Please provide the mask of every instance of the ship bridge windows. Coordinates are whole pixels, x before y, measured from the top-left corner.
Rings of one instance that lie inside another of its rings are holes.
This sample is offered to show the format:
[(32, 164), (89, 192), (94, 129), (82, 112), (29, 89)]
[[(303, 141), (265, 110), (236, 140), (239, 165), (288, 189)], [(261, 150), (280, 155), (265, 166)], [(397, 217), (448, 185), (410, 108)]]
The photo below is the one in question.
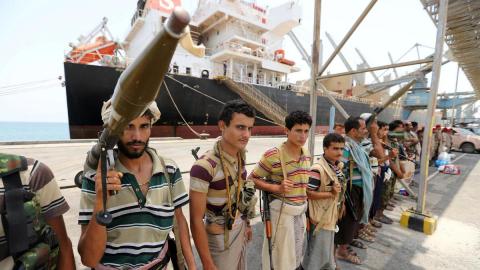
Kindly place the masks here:
[(202, 70), (201, 74), (201, 78), (209, 78), (209, 71), (204, 69), (205, 70)]
[(179, 72), (179, 67), (175, 62), (173, 65), (173, 72), (174, 74), (178, 74)]
[(191, 75), (191, 67), (186, 67), (186, 75)]

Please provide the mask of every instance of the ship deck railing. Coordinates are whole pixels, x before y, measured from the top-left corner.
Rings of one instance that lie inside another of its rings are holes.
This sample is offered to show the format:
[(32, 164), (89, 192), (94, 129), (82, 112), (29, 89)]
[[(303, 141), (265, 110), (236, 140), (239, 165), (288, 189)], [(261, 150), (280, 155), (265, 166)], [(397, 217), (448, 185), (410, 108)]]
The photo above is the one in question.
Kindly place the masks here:
[[(304, 95), (310, 93), (310, 88), (306, 86), (302, 86), (294, 84), (287, 82), (274, 82), (264, 83), (264, 79), (253, 80), (255, 79), (251, 77), (245, 76), (234, 75), (232, 80), (238, 83), (245, 83), (254, 85), (258, 85), (268, 87), (278, 88), (280, 90), (290, 91)], [(330, 91), (330, 95), (334, 96), (335, 100), (336, 99), (367, 104), (374, 107), (377, 103), (371, 100), (352, 96), (348, 96)], [(319, 90), (317, 93), (318, 96), (326, 97), (328, 96)], [(213, 77), (220, 76), (224, 76), (219, 73)]]
[(137, 9), (134, 13), (131, 20), (131, 26), (133, 26), (137, 19), (140, 18), (146, 18), (144, 17), (148, 14), (149, 10), (148, 8), (144, 8), (143, 10), (139, 10)]
[(240, 43), (236, 42), (228, 41), (226, 41), (221, 43), (214, 48), (210, 48), (205, 52), (209, 54), (209, 55), (213, 55), (220, 52), (225, 51), (229, 51), (239, 53), (258, 58), (259, 60), (260, 61), (264, 59), (269, 60), (273, 59), (273, 54), (272, 52), (264, 51), (259, 48), (255, 49), (253, 49)]

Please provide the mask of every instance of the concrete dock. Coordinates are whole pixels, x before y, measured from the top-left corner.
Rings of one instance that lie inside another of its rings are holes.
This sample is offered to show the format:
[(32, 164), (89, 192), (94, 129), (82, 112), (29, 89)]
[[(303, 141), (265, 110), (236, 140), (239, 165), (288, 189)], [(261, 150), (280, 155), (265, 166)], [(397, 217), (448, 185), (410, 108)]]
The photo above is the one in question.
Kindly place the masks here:
[[(465, 155), (457, 153), (458, 159), (454, 162), (461, 167), (461, 175), (432, 174), (430, 181), (427, 198), (427, 209), (439, 216), (437, 231), (431, 236), (403, 228), (398, 223), (401, 211), (415, 205), (414, 201), (405, 197), (393, 211), (385, 213), (396, 222), (392, 225), (385, 225), (380, 230), (375, 243), (369, 244), (367, 250), (356, 250), (363, 261), (363, 265), (357, 266), (341, 262), (341, 269), (480, 269), (480, 257), (477, 252), (480, 248), (480, 212), (475, 207), (480, 205), (480, 186), (476, 183), (480, 177), (480, 155)], [(0, 145), (0, 152), (19, 154), (38, 159), (51, 168), (71, 209), (65, 216), (66, 226), (74, 247), (78, 269), (88, 269), (81, 265), (76, 248), (81, 229), (77, 223), (80, 189), (68, 187), (73, 184), (73, 176), (82, 169), (84, 158), (94, 142), (69, 142), (67, 143), (41, 144), (22, 144)], [(152, 139), (150, 143), (159, 153), (175, 160), (183, 172), (188, 171), (195, 160), (190, 152), (192, 148), (200, 147), (199, 154), (211, 148), (215, 140), (190, 140)], [(260, 269), (263, 228), (259, 216), (253, 221), (254, 239), (249, 245), (248, 259), (249, 269)], [(281, 137), (255, 137), (249, 141), (247, 156), (247, 163), (255, 163), (266, 149), (279, 144), (286, 139)], [(316, 137), (316, 156), (322, 153), (321, 143), (323, 136)], [(183, 176), (188, 190), (189, 174), (184, 172)], [(188, 206), (183, 209), (188, 220)], [(251, 170), (253, 165), (247, 165), (247, 171)]]

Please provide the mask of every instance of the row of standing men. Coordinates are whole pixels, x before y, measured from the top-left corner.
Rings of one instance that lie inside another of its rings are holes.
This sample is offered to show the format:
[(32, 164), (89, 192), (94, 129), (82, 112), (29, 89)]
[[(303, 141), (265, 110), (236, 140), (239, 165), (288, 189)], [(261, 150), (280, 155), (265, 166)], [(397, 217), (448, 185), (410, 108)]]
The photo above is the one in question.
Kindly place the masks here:
[[(285, 118), (286, 142), (266, 151), (251, 172), (247, 175), (245, 152), (255, 120), (255, 109), (239, 99), (226, 103), (219, 116), (218, 126), (222, 134), (211, 149), (202, 155), (193, 165), (190, 171), (190, 189), (187, 193), (179, 168), (173, 160), (160, 155), (148, 145), (152, 125), (161, 117), (158, 108), (153, 102), (144, 114), (131, 122), (123, 132), (119, 141), (114, 170), (107, 171), (107, 207), (114, 220), (106, 227), (98, 223), (94, 217), (102, 210), (102, 187), (100, 179), (100, 168), (86, 168), (82, 184), (79, 218), (81, 233), (78, 249), (83, 264), (96, 269), (165, 269), (172, 266), (176, 269), (197, 269), (190, 240), (190, 230), (204, 269), (247, 269), (246, 252), (252, 233), (250, 220), (256, 216), (257, 189), (261, 191), (263, 201), (261, 211), (265, 225), (261, 269), (338, 269), (336, 258), (360, 265), (360, 258), (350, 246), (367, 247), (359, 239), (369, 242), (374, 241), (375, 228), (392, 222), (382, 211), (391, 207), (395, 178), (406, 178), (407, 171), (400, 163), (401, 140), (408, 150), (418, 143), (418, 139), (413, 138), (404, 131), (405, 123), (394, 121), (388, 125), (375, 121), (367, 128), (365, 118), (351, 117), (344, 124), (345, 136), (335, 133), (328, 134), (323, 141), (323, 154), (315, 161), (304, 147), (312, 124), (312, 119), (306, 112), (294, 111)], [(58, 241), (49, 244), (58, 253), (47, 261), (59, 269), (71, 269), (75, 267), (71, 245), (62, 217), (69, 207), (61, 194), (50, 170), (40, 162), (28, 158), (28, 166), (20, 172), (21, 182), (34, 194), (45, 224), (52, 228)], [(0, 259), (1, 269), (15, 269), (21, 255), (8, 253)], [(188, 204), (190, 212), (190, 229), (181, 207)], [(108, 119), (111, 112), (108, 102), (102, 109), (102, 119)], [(247, 265), (251, 269), (260, 269), (259, 265)], [(2, 236), (8, 241), (11, 237), (7, 233)], [(176, 239), (169, 238), (173, 229)], [(4, 155), (12, 160), (14, 156)]]

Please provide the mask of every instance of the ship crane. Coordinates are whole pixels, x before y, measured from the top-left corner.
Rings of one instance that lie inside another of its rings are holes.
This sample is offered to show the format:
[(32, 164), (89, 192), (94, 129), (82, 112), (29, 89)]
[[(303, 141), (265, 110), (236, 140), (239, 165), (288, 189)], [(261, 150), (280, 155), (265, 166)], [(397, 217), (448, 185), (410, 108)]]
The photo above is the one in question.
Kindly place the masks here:
[(92, 63), (101, 60), (107, 64), (116, 58), (113, 57), (121, 45), (113, 40), (113, 37), (106, 25), (108, 21), (108, 19), (104, 17), (101, 23), (94, 28), (90, 33), (85, 36), (81, 36), (78, 38), (79, 42), (78, 44), (69, 43), (69, 44), (72, 49), (65, 57), (67, 62), (86, 64)]
[[(339, 52), (338, 55), (346, 68), (348, 71), (352, 71), (353, 70), (351, 66), (348, 62), (346, 58), (345, 57), (342, 52)], [(326, 35), (329, 41), (334, 49), (338, 47), (337, 43), (336, 43), (331, 35), (327, 32), (325, 32)]]

